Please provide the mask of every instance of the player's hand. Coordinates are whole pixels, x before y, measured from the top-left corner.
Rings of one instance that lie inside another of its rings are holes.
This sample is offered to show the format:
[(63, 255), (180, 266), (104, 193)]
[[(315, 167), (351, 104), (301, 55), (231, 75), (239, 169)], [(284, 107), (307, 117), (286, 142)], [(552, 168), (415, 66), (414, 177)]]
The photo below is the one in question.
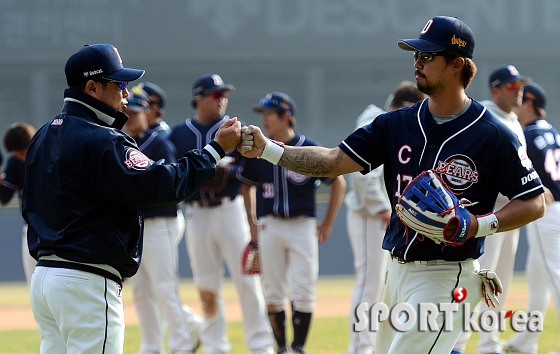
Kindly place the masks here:
[(391, 215), (391, 211), (389, 210), (384, 210), (380, 212), (379, 211), (378, 216), (381, 220), (383, 230), (386, 230), (390, 222)]
[(229, 119), (220, 127), (216, 133), (214, 140), (223, 148), (225, 152), (229, 152), (236, 148), (239, 144), (241, 140), (241, 123), (237, 119), (237, 117), (232, 117), (234, 118)]
[(242, 127), (241, 142), (237, 148), (242, 155), (246, 157), (252, 158), (261, 156), (265, 146), (266, 142), (266, 138), (262, 132), (259, 128), (253, 125)]
[(332, 231), (332, 224), (328, 224), (324, 222), (321, 222), (317, 224), (317, 232), (318, 240), (319, 244), (322, 244), (327, 241), (328, 238)]
[(554, 196), (553, 195), (551, 191), (547, 188), (543, 186), (544, 190), (545, 190), (544, 194), (545, 200), (546, 205), (549, 205), (555, 202)]

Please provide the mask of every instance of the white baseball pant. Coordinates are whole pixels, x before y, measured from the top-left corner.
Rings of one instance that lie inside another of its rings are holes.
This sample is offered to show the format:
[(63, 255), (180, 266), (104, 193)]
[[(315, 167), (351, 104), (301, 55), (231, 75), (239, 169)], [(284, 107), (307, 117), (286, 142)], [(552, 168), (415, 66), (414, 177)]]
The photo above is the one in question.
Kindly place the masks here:
[(211, 316), (206, 312), (201, 333), (201, 338), (206, 354), (219, 354), (231, 352), (231, 346), (226, 334), (226, 322), (222, 287), (224, 275), (224, 261), (228, 268), (230, 275), (237, 290), (242, 309), (244, 334), (247, 347), (254, 353), (269, 353), (273, 344), (272, 330), (269, 323), (259, 276), (255, 275), (243, 275), (241, 271), (241, 256), (250, 239), (249, 229), (242, 196), (237, 196), (233, 201), (225, 198), (222, 205), (209, 208), (205, 208), (193, 205), (186, 205), (186, 233), (187, 249), (195, 283), (200, 290), (212, 292), (215, 296), (216, 305)]
[(125, 323), (120, 285), (110, 279), (91, 273), (78, 270), (37, 266), (32, 277), (30, 293), (30, 301), (34, 317), (39, 327), (41, 337), (40, 354), (57, 353), (78, 354), (123, 353)]
[(177, 241), (184, 232), (184, 220), (182, 214), (172, 217), (159, 217), (147, 218), (144, 223), (144, 239), (142, 260), (137, 273), (129, 280), (133, 290), (134, 302), (141, 327), (142, 339), (140, 353), (164, 352), (163, 347), (164, 328), (163, 321), (167, 324), (168, 334), (168, 347), (173, 352), (189, 351), (195, 347), (197, 338), (193, 338), (189, 326), (189, 322), (194, 317), (185, 315), (179, 292), (178, 259)]
[(295, 310), (306, 313), (312, 313), (315, 308), (316, 292), (315, 288), (318, 276), (318, 250), (317, 223), (315, 218), (305, 217), (300, 217), (289, 219), (278, 219), (266, 216), (259, 219), (259, 244), (261, 255), (263, 285), (265, 293), (266, 304), (275, 306), (279, 308), (284, 308), (286, 295), (293, 304)]
[[(545, 216), (527, 225), (527, 237), (529, 245), (529, 251), (526, 268), (526, 275), (529, 291), (527, 313), (538, 310), (545, 314), (549, 304), (551, 293), (555, 305), (558, 323), (560, 323), (560, 225), (560, 202), (556, 202), (547, 206)], [(538, 349), (537, 344), (540, 332), (523, 331), (510, 340), (509, 344), (521, 352), (536, 353)]]
[[(469, 302), (471, 310), (481, 299), (481, 278), (473, 272), (479, 269), (479, 263), (475, 260), (470, 260), (459, 262), (433, 261), (423, 262), (413, 262), (402, 264), (393, 259), (388, 261), (388, 282), (385, 287), (383, 299), (390, 309), (398, 303), (406, 302), (417, 310), (420, 303), (431, 303), (436, 304), (452, 302), (452, 292), (458, 285), (467, 288), (467, 298), (459, 304), (459, 310), (452, 313), (452, 331), (417, 331), (415, 326), (411, 331), (398, 332), (391, 325), (389, 320), (380, 323), (380, 328), (376, 335), (376, 354), (402, 354), (412, 350), (416, 353), (450, 353), (462, 330), (464, 324), (463, 305)], [(438, 327), (442, 327), (444, 317), (443, 313), (439, 313), (436, 320)]]
[(355, 311), (359, 304), (365, 302), (371, 305), (381, 301), (389, 256), (389, 252), (381, 248), (385, 231), (383, 221), (380, 217), (370, 215), (361, 211), (347, 209), (347, 230), (354, 257), (354, 266), (356, 277), (356, 282), (352, 294), (349, 320), (350, 328), (350, 344), (347, 350), (348, 354), (374, 354), (375, 338), (373, 333), (369, 331), (354, 331), (354, 324), (358, 321)]

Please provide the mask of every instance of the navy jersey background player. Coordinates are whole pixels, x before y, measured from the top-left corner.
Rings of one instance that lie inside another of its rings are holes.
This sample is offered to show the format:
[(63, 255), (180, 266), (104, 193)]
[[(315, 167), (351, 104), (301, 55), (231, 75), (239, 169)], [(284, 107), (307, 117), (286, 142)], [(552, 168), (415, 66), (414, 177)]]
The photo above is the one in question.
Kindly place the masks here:
[[(260, 159), (250, 159), (245, 162), (245, 166), (241, 175), (245, 181), (246, 180), (257, 186), (257, 206), (256, 213), (258, 218), (269, 215), (281, 218), (292, 218), (300, 216), (316, 217), (316, 204), (315, 199), (316, 187), (319, 186), (321, 179), (302, 175), (286, 169), (277, 165), (273, 165), (268, 161)], [(296, 134), (292, 140), (285, 144), (293, 146), (320, 146), (319, 143), (303, 135)], [(331, 178), (322, 178), (325, 184), (330, 184)]]

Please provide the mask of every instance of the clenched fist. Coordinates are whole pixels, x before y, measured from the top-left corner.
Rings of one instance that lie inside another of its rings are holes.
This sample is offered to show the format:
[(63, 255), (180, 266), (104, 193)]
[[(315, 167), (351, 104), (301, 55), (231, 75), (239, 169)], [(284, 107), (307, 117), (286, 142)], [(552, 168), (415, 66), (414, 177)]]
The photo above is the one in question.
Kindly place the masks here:
[(258, 126), (250, 125), (241, 128), (241, 141), (237, 149), (243, 156), (251, 158), (260, 157), (264, 149), (266, 142), (266, 138)]
[(216, 133), (214, 140), (223, 148), (226, 153), (233, 150), (240, 144), (241, 138), (241, 123), (237, 119), (237, 117), (232, 117), (234, 118), (229, 119), (223, 124), (220, 127)]

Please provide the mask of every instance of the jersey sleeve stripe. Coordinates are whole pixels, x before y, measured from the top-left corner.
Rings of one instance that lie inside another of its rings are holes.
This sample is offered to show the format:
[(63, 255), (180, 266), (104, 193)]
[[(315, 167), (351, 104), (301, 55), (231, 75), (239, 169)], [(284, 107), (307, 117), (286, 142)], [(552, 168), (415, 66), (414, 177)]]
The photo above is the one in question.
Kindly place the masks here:
[(352, 149), (347, 145), (345, 141), (342, 141), (342, 143), (347, 150), (352, 153), (353, 156), (349, 155), (352, 159), (359, 163), (362, 166), (369, 172), (373, 169), (370, 163), (359, 155)]

